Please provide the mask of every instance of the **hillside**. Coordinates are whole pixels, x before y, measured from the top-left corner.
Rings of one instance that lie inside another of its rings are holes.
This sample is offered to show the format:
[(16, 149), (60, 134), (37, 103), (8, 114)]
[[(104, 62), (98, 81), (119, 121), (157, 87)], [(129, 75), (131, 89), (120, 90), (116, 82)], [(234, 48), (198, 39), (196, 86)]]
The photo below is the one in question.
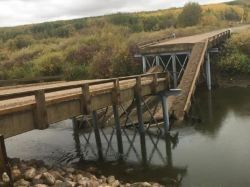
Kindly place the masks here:
[(237, 1), (237, 3), (227, 3), (208, 5), (202, 6), (202, 16), (197, 24), (190, 26), (183, 25), (180, 20), (180, 15), (183, 9), (177, 8), (149, 12), (133, 13), (121, 13), (97, 17), (78, 19), (66, 21), (60, 21), (6, 28), (0, 28), (0, 79), (29, 78), (39, 76), (56, 75), (63, 74), (66, 79), (74, 79), (106, 77), (133, 74), (140, 72), (140, 62), (132, 57), (136, 53), (137, 43), (169, 35), (175, 31), (178, 37), (207, 31), (230, 26), (242, 22), (246, 23), (250, 21), (250, 17), (248, 14), (250, 8), (246, 5)]

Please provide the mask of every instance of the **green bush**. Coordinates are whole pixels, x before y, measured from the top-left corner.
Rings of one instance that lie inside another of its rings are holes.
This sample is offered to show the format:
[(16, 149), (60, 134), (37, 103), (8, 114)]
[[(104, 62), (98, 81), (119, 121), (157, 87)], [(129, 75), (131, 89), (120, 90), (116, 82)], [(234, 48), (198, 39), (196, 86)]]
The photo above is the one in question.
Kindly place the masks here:
[(63, 72), (63, 58), (61, 53), (57, 52), (52, 52), (43, 55), (37, 59), (34, 60), (33, 63), (35, 67), (34, 72), (35, 70), (36, 75), (43, 76), (61, 75)]
[(32, 36), (28, 35), (21, 35), (19, 36), (18, 36), (15, 38), (8, 41), (8, 45), (11, 50), (15, 50), (24, 48), (29, 46), (33, 43), (33, 39)]
[(233, 50), (231, 54), (227, 54), (229, 55), (223, 57), (219, 62), (219, 66), (222, 71), (227, 73), (229, 74), (233, 74), (244, 73), (249, 74), (250, 72), (250, 60), (249, 56), (246, 55), (237, 50)]
[(237, 74), (241, 73), (250, 74), (250, 31), (246, 31), (239, 34), (234, 34), (226, 44), (225, 49), (220, 60), (218, 64), (221, 70), (229, 74)]

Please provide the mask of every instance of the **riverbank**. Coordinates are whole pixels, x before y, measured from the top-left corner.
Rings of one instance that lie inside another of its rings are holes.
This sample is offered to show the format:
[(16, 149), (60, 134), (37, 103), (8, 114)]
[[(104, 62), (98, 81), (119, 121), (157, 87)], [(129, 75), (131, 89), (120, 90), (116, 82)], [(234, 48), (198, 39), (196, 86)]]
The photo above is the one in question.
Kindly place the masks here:
[(217, 73), (215, 79), (215, 85), (216, 87), (225, 88), (236, 87), (240, 87), (245, 88), (250, 87), (250, 75), (243, 74), (235, 75), (230, 75), (221, 73)]
[[(14, 159), (10, 159), (10, 163), (11, 171), (14, 183), (14, 187), (27, 187), (31, 186), (38, 187), (46, 187), (50, 186), (59, 187), (73, 187), (77, 186), (86, 187), (119, 187), (117, 186), (126, 187), (159, 187), (163, 186), (157, 183), (146, 182), (126, 183), (122, 181), (117, 180), (114, 176), (95, 176), (90, 170), (94, 170), (90, 167), (88, 171), (81, 170), (71, 167), (60, 167), (56, 166), (56, 167), (46, 165), (43, 161), (36, 160), (22, 161), (16, 158)], [(9, 182), (9, 178), (4, 174), (2, 178), (5, 183)], [(5, 186), (5, 184), (1, 181), (0, 186)]]

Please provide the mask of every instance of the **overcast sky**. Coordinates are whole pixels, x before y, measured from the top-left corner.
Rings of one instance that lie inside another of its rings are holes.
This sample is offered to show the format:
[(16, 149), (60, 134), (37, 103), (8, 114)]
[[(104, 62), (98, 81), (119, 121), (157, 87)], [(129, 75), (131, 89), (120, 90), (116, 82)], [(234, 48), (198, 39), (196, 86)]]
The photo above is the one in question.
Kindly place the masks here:
[[(190, 0), (0, 0), (0, 26), (10, 26), (26, 24), (48, 21), (54, 20), (65, 19), (70, 19), (74, 18), (94, 16), (107, 14), (119, 12), (131, 12), (135, 11), (165, 9), (165, 8), (182, 6)], [(230, 0), (195, 0), (201, 4), (229, 1)]]

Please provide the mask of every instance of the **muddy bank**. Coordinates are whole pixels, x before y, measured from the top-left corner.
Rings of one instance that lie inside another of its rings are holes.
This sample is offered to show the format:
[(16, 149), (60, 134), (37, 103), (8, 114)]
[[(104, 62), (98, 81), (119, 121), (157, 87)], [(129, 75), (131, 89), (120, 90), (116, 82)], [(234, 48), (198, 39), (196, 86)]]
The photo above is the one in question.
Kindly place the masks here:
[(241, 87), (245, 88), (250, 87), (250, 75), (246, 75), (242, 74), (238, 75), (230, 75), (223, 73), (221, 73), (217, 72), (215, 76), (213, 82), (214, 80), (214, 85), (217, 87), (223, 88), (236, 87)]
[[(81, 170), (71, 167), (64, 166), (66, 167), (51, 166), (45, 165), (43, 161), (34, 160), (26, 161), (22, 161), (16, 158), (14, 159), (10, 159), (10, 164), (13, 182), (14, 182), (14, 187), (31, 187), (29, 186), (38, 187), (46, 187), (50, 186), (57, 187), (114, 187), (159, 187), (163, 186), (157, 183), (147, 182), (126, 183), (118, 180), (113, 176), (97, 176), (93, 174), (97, 168), (90, 167), (86, 170)], [(4, 173), (0, 182), (0, 186), (8, 186), (10, 179), (6, 173)]]

